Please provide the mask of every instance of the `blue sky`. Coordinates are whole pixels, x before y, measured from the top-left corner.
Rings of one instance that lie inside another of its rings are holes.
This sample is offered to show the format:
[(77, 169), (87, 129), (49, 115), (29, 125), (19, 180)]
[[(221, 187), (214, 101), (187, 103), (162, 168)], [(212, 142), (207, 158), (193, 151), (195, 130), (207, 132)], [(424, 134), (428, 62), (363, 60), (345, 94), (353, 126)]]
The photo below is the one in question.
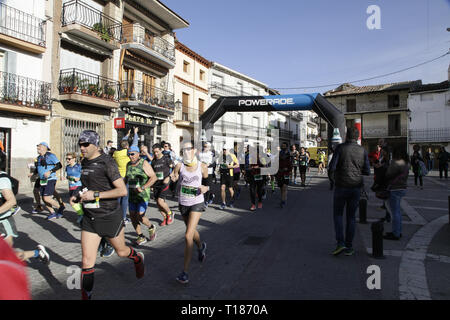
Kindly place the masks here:
[[(450, 24), (450, 0), (281, 0), (276, 1), (260, 0), (160, 0), (191, 24), (188, 28), (175, 30), (180, 41), (207, 59), (215, 61), (265, 83), (271, 88), (283, 88), (313, 86), (348, 82), (393, 72), (433, 59), (447, 52), (450, 47), (450, 32), (446, 31)], [(368, 85), (421, 79), (425, 83), (447, 81), (447, 71), (450, 61), (450, 54), (434, 62), (394, 75), (365, 82), (359, 82), (354, 85)], [(365, 23), (370, 16), (366, 11), (370, 5), (378, 5), (381, 12), (381, 30), (369, 30)], [(288, 90), (280, 89), (284, 93), (323, 92), (336, 86), (325, 88)]]

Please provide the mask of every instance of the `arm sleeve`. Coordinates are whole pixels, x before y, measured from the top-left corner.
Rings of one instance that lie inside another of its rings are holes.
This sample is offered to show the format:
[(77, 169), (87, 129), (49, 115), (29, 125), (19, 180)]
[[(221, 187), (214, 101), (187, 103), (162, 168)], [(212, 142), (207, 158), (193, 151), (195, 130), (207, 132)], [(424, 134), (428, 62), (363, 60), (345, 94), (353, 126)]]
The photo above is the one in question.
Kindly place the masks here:
[(59, 162), (57, 163), (56, 163), (55, 167), (49, 171), (56, 173), (55, 172), (62, 168), (62, 164)]

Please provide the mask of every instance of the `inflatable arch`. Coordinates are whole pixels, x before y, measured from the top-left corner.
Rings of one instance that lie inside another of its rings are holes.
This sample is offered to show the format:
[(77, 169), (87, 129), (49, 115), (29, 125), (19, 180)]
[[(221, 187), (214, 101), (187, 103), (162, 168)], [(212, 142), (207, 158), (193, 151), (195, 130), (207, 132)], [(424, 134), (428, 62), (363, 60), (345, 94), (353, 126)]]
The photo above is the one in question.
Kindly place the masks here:
[(207, 131), (212, 128), (215, 122), (219, 119), (227, 112), (257, 112), (284, 111), (311, 110), (315, 112), (328, 123), (328, 147), (331, 148), (331, 143), (333, 135), (334, 129), (338, 128), (342, 141), (345, 141), (345, 119), (343, 113), (317, 92), (312, 94), (300, 94), (282, 95), (260, 96), (249, 96), (221, 97), (202, 114), (200, 118), (201, 128)]

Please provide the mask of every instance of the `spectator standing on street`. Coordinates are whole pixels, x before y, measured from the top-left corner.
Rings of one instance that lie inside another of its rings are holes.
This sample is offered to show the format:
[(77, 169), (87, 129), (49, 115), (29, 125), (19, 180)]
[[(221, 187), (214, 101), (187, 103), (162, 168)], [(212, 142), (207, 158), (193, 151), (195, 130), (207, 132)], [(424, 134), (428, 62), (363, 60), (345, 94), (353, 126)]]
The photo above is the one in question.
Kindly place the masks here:
[(105, 154), (109, 155), (111, 150), (113, 147), (113, 142), (112, 140), (108, 140), (107, 143), (107, 144), (103, 150)]
[(431, 148), (427, 148), (429, 149), (425, 152), (425, 157), (427, 168), (427, 169), (429, 172), (432, 171), (434, 163), (434, 153), (433, 153)]
[(445, 147), (442, 146), (438, 155), (439, 166), (439, 170), (440, 180), (445, 174), (445, 179), (448, 179), (448, 163), (450, 156), (448, 152), (446, 151)]
[(413, 170), (414, 176), (415, 185), (417, 188), (417, 180), (419, 179), (420, 184), (420, 188), (423, 189), (423, 175), (421, 166), (420, 162), (424, 161), (419, 151), (419, 146), (415, 145), (413, 154), (411, 157), (411, 165)]
[(389, 191), (389, 205), (392, 215), (392, 232), (389, 232), (384, 235), (384, 239), (391, 240), (399, 240), (402, 235), (402, 216), (400, 206), (401, 198), (405, 195), (407, 187), (407, 182), (409, 170), (408, 157), (403, 151), (396, 149), (393, 153), (393, 160), (389, 166), (385, 175), (385, 178), (387, 182), (387, 188)]
[(70, 202), (72, 206), (77, 202), (82, 202), (85, 217), (82, 222), (81, 242), (82, 254), (81, 291), (83, 300), (90, 300), (94, 284), (94, 271), (98, 248), (102, 237), (106, 237), (113, 246), (119, 257), (126, 257), (133, 261), (137, 278), (142, 278), (144, 274), (144, 254), (136, 251), (132, 247), (126, 246), (124, 235), (124, 223), (118, 199), (127, 194), (127, 188), (114, 160), (105, 154), (101, 154), (98, 147), (100, 138), (96, 131), (86, 130), (81, 133), (78, 143), (83, 156), (81, 181), (84, 192), (80, 195), (71, 197)]
[[(360, 134), (357, 128), (347, 128), (346, 142), (337, 146), (330, 164), (329, 177), (334, 180), (335, 187), (334, 196), (333, 211), (335, 232), (337, 244), (336, 248), (331, 254), (337, 255), (343, 252), (347, 255), (353, 255), (354, 251), (352, 244), (355, 232), (355, 216), (359, 203), (361, 192), (363, 185), (363, 175), (370, 175), (370, 166), (367, 152), (363, 147), (358, 145), (356, 140)], [(346, 221), (345, 236), (344, 238), (343, 212), (346, 205)]]
[[(130, 160), (127, 153), (130, 146), (128, 140), (131, 132), (131, 128), (128, 132), (127, 135), (123, 137), (120, 144), (121, 148), (120, 150), (114, 152), (113, 157), (118, 167), (121, 176), (125, 180), (127, 164)], [(128, 185), (127, 187), (127, 194), (119, 199), (122, 209), (123, 219), (126, 224), (130, 222), (127, 217), (128, 205)], [(134, 127), (134, 136), (132, 146), (138, 146), (138, 127)]]

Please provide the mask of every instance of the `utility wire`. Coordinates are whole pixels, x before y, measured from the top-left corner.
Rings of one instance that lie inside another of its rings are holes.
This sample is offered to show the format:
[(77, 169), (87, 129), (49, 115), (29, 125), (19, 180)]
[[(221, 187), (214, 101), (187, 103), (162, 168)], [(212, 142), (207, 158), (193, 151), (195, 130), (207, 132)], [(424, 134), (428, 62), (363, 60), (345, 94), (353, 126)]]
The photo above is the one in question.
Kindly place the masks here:
[(438, 57), (418, 64), (413, 66), (389, 73), (368, 78), (364, 79), (337, 83), (332, 84), (315, 86), (301, 87), (279, 88), (274, 88), (272, 89), (279, 90), (291, 90), (306, 89), (321, 88), (334, 86), (338, 86), (344, 83), (355, 83), (367, 81), (392, 75), (399, 73), (418, 67), (432, 62), (442, 58), (445, 56), (450, 54), (450, 50), (444, 54)]

